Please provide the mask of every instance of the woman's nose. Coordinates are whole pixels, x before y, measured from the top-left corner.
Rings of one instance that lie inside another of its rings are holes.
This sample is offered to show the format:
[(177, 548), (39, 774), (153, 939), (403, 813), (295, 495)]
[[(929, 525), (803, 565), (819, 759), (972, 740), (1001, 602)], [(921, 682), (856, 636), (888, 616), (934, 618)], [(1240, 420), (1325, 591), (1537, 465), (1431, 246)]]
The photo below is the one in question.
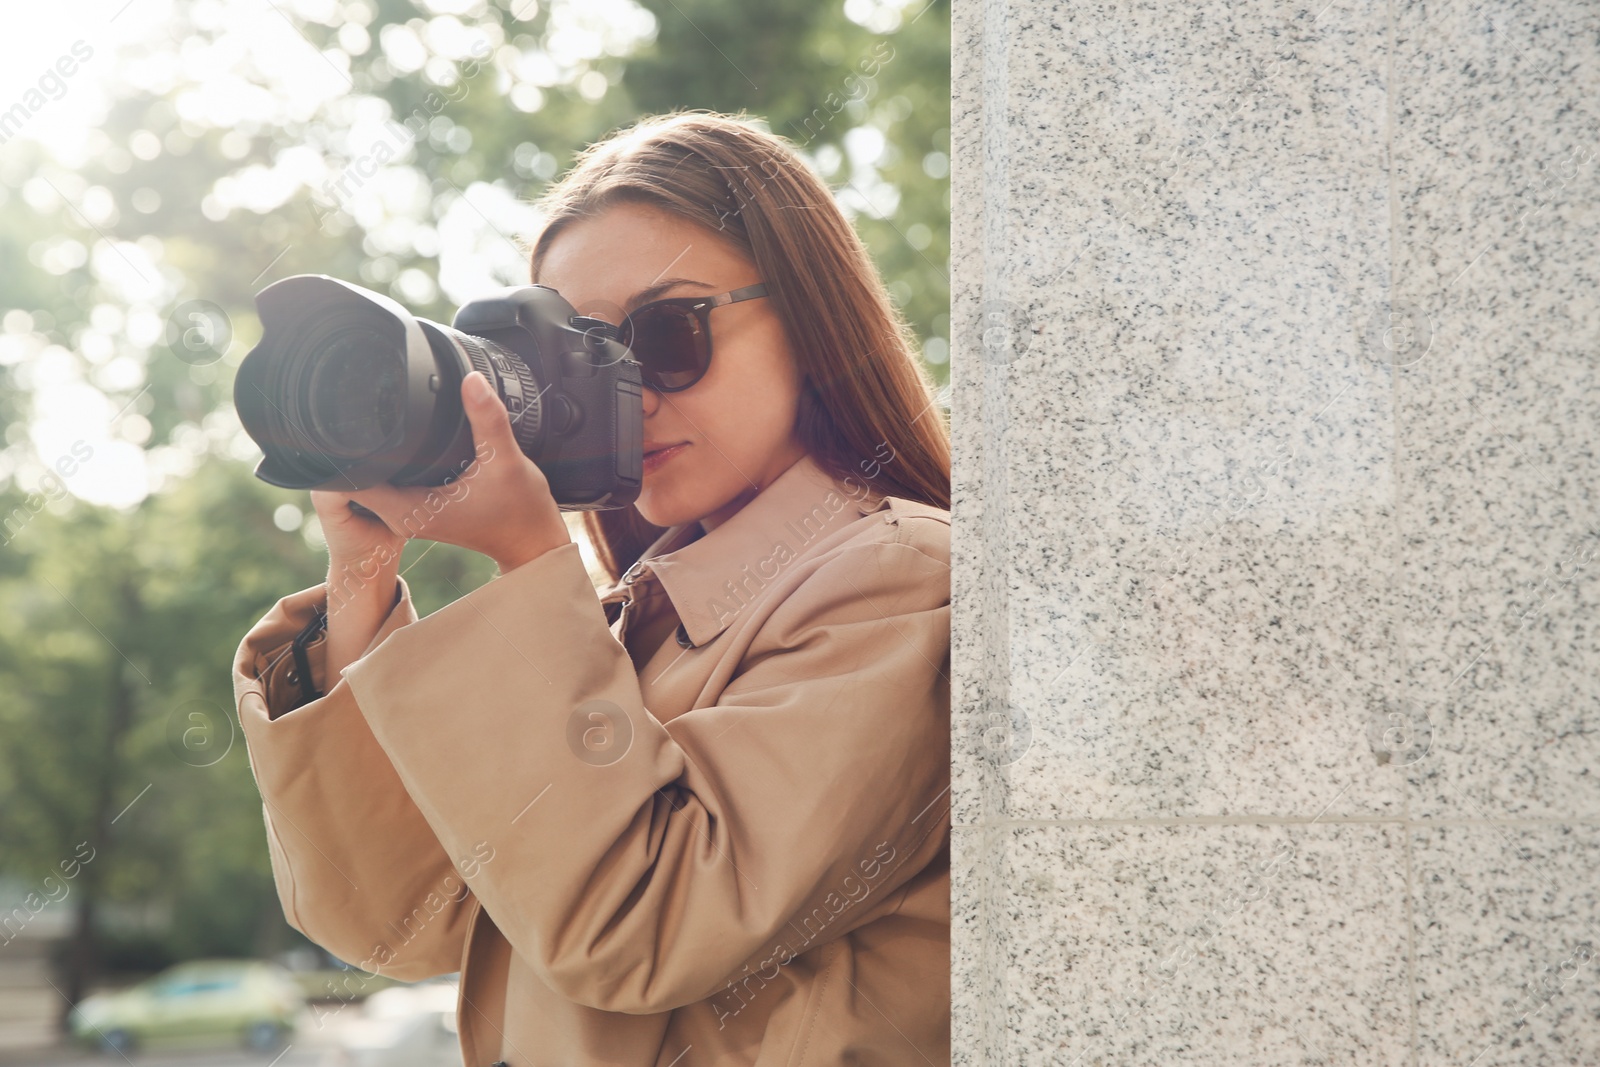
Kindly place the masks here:
[(643, 394), (642, 407), (645, 418), (649, 418), (659, 408), (661, 400), (660, 393), (648, 386), (643, 386)]

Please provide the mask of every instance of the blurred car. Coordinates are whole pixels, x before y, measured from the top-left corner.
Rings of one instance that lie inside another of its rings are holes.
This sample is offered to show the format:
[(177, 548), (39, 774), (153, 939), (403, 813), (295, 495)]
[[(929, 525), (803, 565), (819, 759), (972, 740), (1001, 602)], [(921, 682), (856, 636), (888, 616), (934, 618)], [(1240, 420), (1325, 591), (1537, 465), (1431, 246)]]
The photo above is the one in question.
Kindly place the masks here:
[(273, 963), (243, 960), (201, 960), (179, 964), (129, 989), (90, 995), (72, 1009), (68, 1022), (74, 1036), (111, 1052), (125, 1052), (143, 1042), (211, 1036), (236, 1038), (249, 1048), (266, 1051), (278, 1047), (305, 1005), (304, 994), (287, 970)]
[(459, 984), (457, 980), (441, 979), (410, 985), (395, 986), (374, 992), (364, 1000), (361, 1016), (351, 1020), (339, 1033), (337, 1047), (330, 1050), (324, 1061), (325, 1067), (460, 1067), (462, 1061), (457, 1028), (456, 1012)]

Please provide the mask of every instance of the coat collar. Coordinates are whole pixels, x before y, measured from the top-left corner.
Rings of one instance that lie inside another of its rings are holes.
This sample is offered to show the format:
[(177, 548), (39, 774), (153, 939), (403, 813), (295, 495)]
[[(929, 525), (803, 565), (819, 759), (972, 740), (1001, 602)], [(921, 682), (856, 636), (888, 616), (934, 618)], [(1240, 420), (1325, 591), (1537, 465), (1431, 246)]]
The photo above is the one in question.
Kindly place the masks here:
[[(698, 520), (670, 527), (649, 546), (631, 569), (635, 586), (654, 580), (669, 598), (680, 619), (680, 640), (698, 648), (718, 636), (777, 574), (818, 540), (885, 506), (884, 498), (863, 478), (836, 479), (806, 453), (732, 516), (708, 533), (702, 533)], [(603, 602), (624, 600), (630, 590), (625, 578), (602, 591)]]

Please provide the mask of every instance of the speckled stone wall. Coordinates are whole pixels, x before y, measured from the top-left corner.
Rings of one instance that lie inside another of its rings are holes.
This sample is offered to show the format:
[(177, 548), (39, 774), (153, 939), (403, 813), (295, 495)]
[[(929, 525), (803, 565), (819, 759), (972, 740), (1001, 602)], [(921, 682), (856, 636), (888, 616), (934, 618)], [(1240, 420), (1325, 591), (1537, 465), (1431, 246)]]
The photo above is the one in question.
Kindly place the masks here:
[(955, 1062), (970, 1065), (1317, 1064), (1600, 1064), (1600, 287), (1600, 7), (1585, 0), (1184, 4), (957, 0), (954, 83), (956, 548), (953, 920)]

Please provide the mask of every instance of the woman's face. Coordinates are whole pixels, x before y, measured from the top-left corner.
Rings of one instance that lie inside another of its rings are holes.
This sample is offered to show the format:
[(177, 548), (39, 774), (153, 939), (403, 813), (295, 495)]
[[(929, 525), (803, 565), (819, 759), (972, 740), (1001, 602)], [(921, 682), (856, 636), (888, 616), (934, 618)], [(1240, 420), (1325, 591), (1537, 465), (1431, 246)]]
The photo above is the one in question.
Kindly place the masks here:
[[(795, 360), (768, 297), (727, 304), (711, 311), (712, 360), (706, 376), (686, 390), (664, 394), (644, 388), (645, 450), (684, 444), (658, 465), (647, 464), (636, 506), (646, 521), (664, 527), (699, 520), (708, 531), (727, 519), (804, 454), (793, 435), (801, 383)], [(559, 291), (580, 313), (613, 322), (645, 303), (670, 297), (713, 296), (762, 281), (753, 263), (712, 230), (651, 206), (625, 203), (566, 226), (549, 244), (536, 281)]]

